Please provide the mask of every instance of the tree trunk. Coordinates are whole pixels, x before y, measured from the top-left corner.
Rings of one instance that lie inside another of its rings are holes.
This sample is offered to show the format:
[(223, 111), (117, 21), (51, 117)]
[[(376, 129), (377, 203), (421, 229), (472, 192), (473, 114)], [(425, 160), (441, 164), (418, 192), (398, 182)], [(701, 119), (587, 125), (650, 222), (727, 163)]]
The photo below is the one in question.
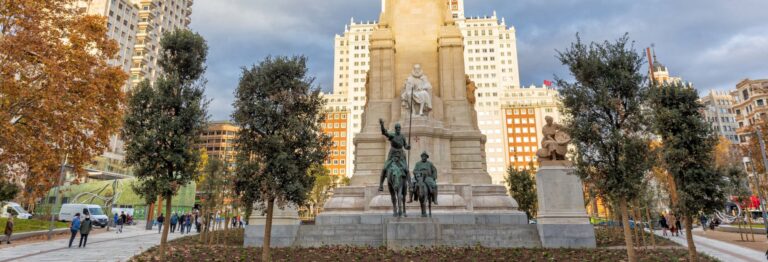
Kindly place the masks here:
[[(201, 230), (200, 234), (199, 235), (199, 242), (203, 244), (205, 244), (207, 239), (206, 236), (205, 230)], [(201, 201), (202, 206), (200, 211), (202, 216), (205, 216), (206, 213), (208, 208), (206, 203), (205, 202), (204, 198), (203, 201)], [(203, 226), (205, 225), (200, 225)]]
[(636, 255), (635, 250), (633, 245), (632, 234), (629, 224), (629, 217), (627, 204), (627, 200), (623, 197), (619, 199), (619, 207), (621, 214), (622, 221), (625, 240), (625, 244), (627, 249), (628, 262), (634, 262), (638, 261)]
[(639, 246), (647, 246), (647, 243), (645, 235), (645, 228), (643, 224), (641, 223), (643, 222), (640, 203), (638, 200), (635, 200), (635, 209), (636, 227), (639, 223), (640, 227), (639, 231), (641, 236), (642, 244)]
[(148, 211), (146, 214), (146, 223), (145, 228), (146, 230), (150, 230), (152, 229), (152, 225), (154, 213), (154, 202), (148, 205)]
[(694, 241), (693, 242), (692, 229), (692, 221), (691, 216), (685, 215), (683, 217), (683, 221), (686, 233), (686, 238), (688, 246), (689, 257), (690, 261), (698, 261), (697, 258), (697, 253)]
[(165, 261), (165, 249), (167, 242), (169, 230), (171, 211), (172, 200), (172, 196), (168, 196), (166, 199), (165, 220), (164, 218), (162, 233), (160, 249), (161, 257), (161, 261)]
[(647, 206), (646, 210), (646, 214), (647, 220), (649, 223), (651, 234), (650, 233), (651, 240), (651, 244), (654, 248), (656, 246), (655, 237), (655, 232), (654, 223), (655, 223), (651, 215), (650, 214), (650, 206)]
[(274, 199), (270, 199), (268, 202), (267, 211), (266, 223), (265, 228), (264, 239), (262, 251), (262, 261), (267, 262), (271, 261), (270, 247), (271, 241), (271, 235), (272, 223), (274, 204)]
[(158, 217), (161, 213), (162, 215), (162, 208), (163, 200), (162, 196), (158, 196), (157, 203), (157, 211)]
[(631, 214), (634, 225), (635, 226), (631, 227), (634, 239), (633, 239), (634, 244), (638, 247), (640, 247), (640, 240), (638, 220), (636, 214), (636, 206), (634, 206), (629, 209), (630, 214)]

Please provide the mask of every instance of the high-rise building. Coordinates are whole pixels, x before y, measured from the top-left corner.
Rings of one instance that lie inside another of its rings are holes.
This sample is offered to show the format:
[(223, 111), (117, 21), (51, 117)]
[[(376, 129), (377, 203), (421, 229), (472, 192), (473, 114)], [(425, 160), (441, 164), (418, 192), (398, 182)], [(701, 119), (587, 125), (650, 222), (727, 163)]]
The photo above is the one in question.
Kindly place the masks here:
[[(536, 157), (536, 153), (540, 146), (543, 135), (541, 131), (543, 127), (546, 123), (545, 119), (547, 116), (552, 117), (555, 123), (561, 123), (562, 118), (559, 109), (560, 104), (557, 95), (557, 91), (548, 88), (544, 86), (540, 87), (532, 86), (528, 88), (519, 88), (508, 90), (505, 94), (505, 103), (502, 107), (503, 115), (503, 119), (505, 126), (504, 134), (505, 152), (505, 165), (519, 170), (529, 167), (532, 163), (535, 168), (538, 164)], [(493, 182), (499, 184), (504, 183), (504, 175), (492, 176)]]
[[(477, 88), (475, 105), (480, 129), (487, 136), (486, 151), (488, 170), (492, 177), (502, 177), (506, 167), (506, 148), (502, 108), (506, 91), (520, 88), (515, 29), (506, 25), (505, 19), (497, 17), (495, 12), (492, 16), (476, 17), (465, 17), (463, 0), (446, 0), (464, 37), (464, 62), (466, 72)], [(353, 138), (361, 129), (361, 117), (366, 101), (366, 84), (369, 67), (369, 44), (372, 33), (378, 25), (376, 21), (356, 22), (352, 18), (343, 35), (336, 35), (335, 40), (333, 94), (329, 98), (345, 100), (351, 117), (347, 152), (354, 152)], [(354, 166), (349, 155), (348, 160), (347, 174), (351, 176)]]
[(727, 138), (734, 144), (739, 144), (736, 132), (738, 125), (736, 121), (736, 115), (733, 111), (732, 107), (735, 103), (733, 96), (726, 92), (718, 91), (711, 91), (706, 95), (701, 97), (700, 101), (704, 107), (702, 111), (703, 116), (709, 124), (710, 123), (712, 130), (719, 136)]
[(235, 146), (236, 144), (237, 132), (239, 131), (239, 127), (228, 121), (213, 121), (208, 123), (206, 130), (202, 134), (199, 146), (206, 149), (206, 153), (209, 158), (217, 158), (223, 161), (230, 167), (234, 166), (236, 155), (236, 150)]
[(768, 79), (760, 79), (756, 80), (744, 79), (736, 85), (736, 89), (730, 92), (734, 100), (732, 107), (738, 127), (736, 131), (740, 143), (746, 143), (749, 138), (750, 126), (760, 122), (768, 113), (768, 93), (762, 90), (768, 90)]
[[(191, 20), (190, 16), (193, 0), (79, 0), (73, 3), (80, 11), (87, 14), (105, 16), (107, 21), (108, 36), (116, 41), (120, 47), (117, 56), (108, 63), (112, 65), (119, 66), (128, 73), (130, 77), (122, 90), (126, 91), (145, 79), (154, 82), (158, 75), (157, 59), (160, 53), (160, 39), (163, 33), (173, 30), (187, 28)], [(101, 156), (96, 158), (91, 168), (107, 173), (114, 173), (125, 174), (129, 172), (124, 163), (124, 143), (116, 134), (110, 138), (110, 143), (105, 153)]]

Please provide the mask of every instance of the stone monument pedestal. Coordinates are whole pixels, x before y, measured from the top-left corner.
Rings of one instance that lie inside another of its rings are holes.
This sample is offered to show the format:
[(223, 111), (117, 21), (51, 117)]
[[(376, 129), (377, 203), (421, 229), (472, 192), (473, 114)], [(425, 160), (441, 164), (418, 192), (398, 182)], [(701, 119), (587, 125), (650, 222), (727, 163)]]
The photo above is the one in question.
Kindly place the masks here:
[(432, 218), (424, 218), (418, 217), (416, 218), (388, 218), (384, 225), (384, 233), (385, 245), (388, 249), (396, 251), (416, 247), (432, 247), (440, 244), (441, 236), (441, 226), (439, 220)]
[[(291, 206), (281, 209), (275, 206), (272, 223), (270, 247), (291, 247), (295, 241), (301, 223), (296, 209)], [(249, 222), (245, 229), (244, 246), (263, 246), (266, 221), (266, 216), (261, 214), (256, 209), (249, 218)]]
[(542, 161), (536, 176), (536, 184), (538, 199), (538, 214), (537, 227), (543, 248), (592, 248), (596, 247), (595, 233), (585, 209), (582, 184), (579, 177), (574, 174), (574, 170), (570, 161)]

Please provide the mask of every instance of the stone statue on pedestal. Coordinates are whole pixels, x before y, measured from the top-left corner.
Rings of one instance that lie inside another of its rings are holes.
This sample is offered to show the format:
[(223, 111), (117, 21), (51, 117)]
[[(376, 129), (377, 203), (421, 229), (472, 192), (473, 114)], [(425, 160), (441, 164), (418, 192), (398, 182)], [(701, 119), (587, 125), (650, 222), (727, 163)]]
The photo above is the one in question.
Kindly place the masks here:
[[(414, 192), (420, 203), (422, 217), (431, 217), (431, 211), (432, 203), (437, 204), (437, 196), (438, 190), (436, 181), (437, 179), (437, 168), (428, 160), (429, 156), (426, 151), (421, 154), (421, 161), (417, 163), (414, 168), (413, 173), (415, 179)], [(427, 203), (428, 205), (428, 209), (429, 213), (427, 213)]]
[(546, 116), (545, 119), (547, 123), (542, 129), (543, 137), (541, 144), (541, 148), (537, 152), (538, 161), (557, 160), (566, 160), (565, 156), (567, 152), (567, 146), (571, 140), (570, 136), (563, 130), (563, 126), (555, 123), (553, 123), (553, 118), (550, 116)]
[(401, 95), (402, 106), (407, 109), (414, 110), (418, 105), (418, 112), (412, 111), (418, 115), (424, 116), (432, 110), (432, 87), (427, 77), (423, 72), (420, 64), (415, 64), (411, 74), (406, 81), (405, 86)]

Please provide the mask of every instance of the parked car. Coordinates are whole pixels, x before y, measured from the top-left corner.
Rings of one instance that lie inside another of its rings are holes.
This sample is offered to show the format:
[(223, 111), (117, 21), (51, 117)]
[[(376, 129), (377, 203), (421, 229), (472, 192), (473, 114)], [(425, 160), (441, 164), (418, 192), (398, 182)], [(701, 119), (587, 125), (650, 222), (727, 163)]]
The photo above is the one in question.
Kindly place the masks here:
[(71, 221), (76, 213), (81, 213), (81, 219), (86, 211), (91, 216), (91, 220), (94, 226), (99, 226), (102, 228), (106, 227), (109, 220), (99, 205), (85, 204), (63, 204), (60, 210), (58, 219), (61, 221)]
[(13, 202), (6, 202), (3, 206), (1, 211), (0, 212), (0, 217), (6, 217), (14, 216), (15, 218), (22, 219), (29, 219), (33, 216), (21, 206), (17, 203)]

